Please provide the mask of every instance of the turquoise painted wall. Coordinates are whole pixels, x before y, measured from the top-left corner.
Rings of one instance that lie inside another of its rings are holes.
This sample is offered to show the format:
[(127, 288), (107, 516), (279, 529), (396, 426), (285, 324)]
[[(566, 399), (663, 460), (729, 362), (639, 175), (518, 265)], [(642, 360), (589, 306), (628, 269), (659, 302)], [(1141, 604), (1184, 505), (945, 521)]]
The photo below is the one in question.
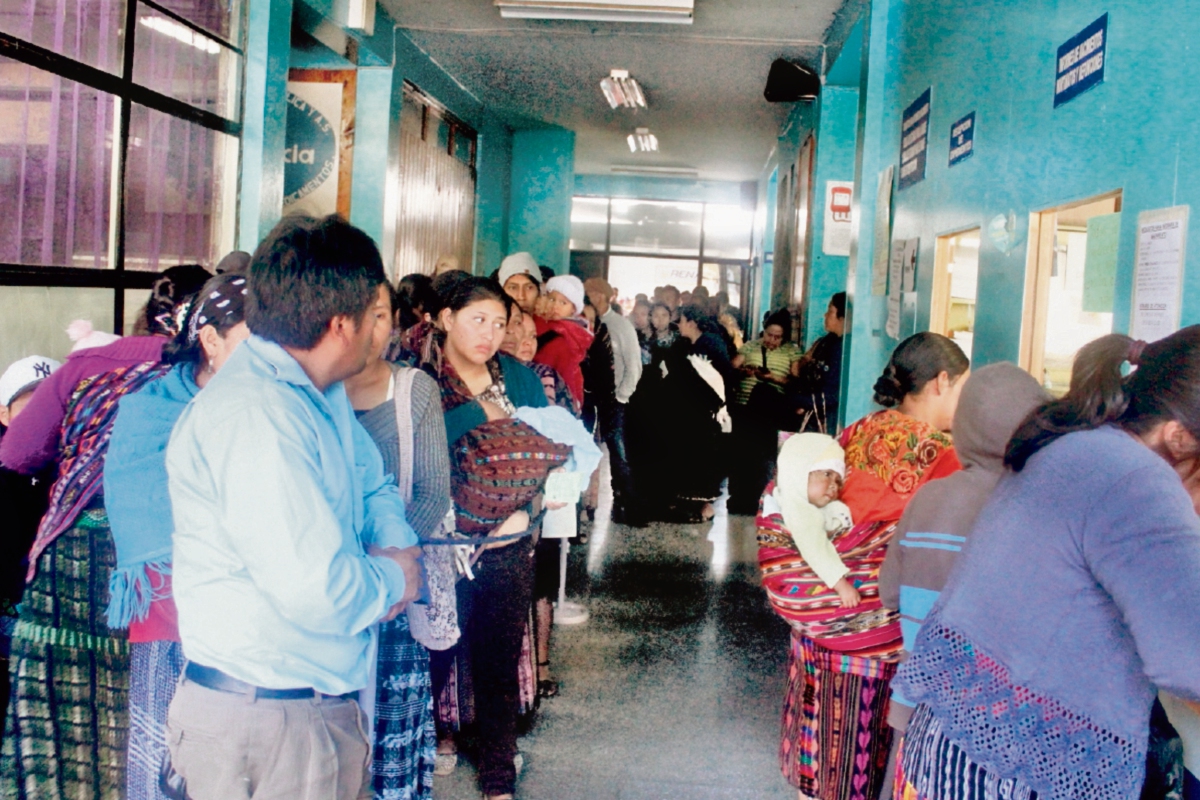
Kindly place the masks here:
[(567, 274), (569, 266), (570, 209), (575, 186), (574, 163), (575, 133), (569, 130), (555, 128), (514, 131), (512, 138), (511, 171), (508, 241), (510, 252), (529, 251), (538, 263), (549, 267), (559, 274)]
[(814, 205), (810, 244), (810, 264), (807, 280), (807, 303), (805, 344), (809, 345), (824, 333), (823, 315), (830, 296), (845, 289), (848, 264), (848, 256), (827, 255), (822, 251), (825, 226), (824, 207), (827, 181), (852, 181), (854, 177), (855, 134), (858, 105), (858, 89), (827, 84), (820, 97), (819, 114), (816, 137), (817, 145), (814, 175)]
[[(932, 87), (931, 132), (926, 181), (895, 195), (893, 238), (920, 237), (918, 330), (927, 327), (935, 237), (967, 227), (982, 226), (998, 214), (1014, 213), (1024, 241), (1007, 256), (983, 236), (975, 342), (976, 365), (1018, 357), (1029, 213), (1118, 189), (1123, 190), (1123, 213), (1114, 314), (1117, 330), (1128, 328), (1137, 214), (1145, 210), (1200, 202), (1200, 155), (1195, 146), (1200, 101), (1192, 88), (1200, 81), (1200, 60), (1191, 44), (1200, 34), (1200, 3), (1189, 0), (1162, 14), (1135, 0), (1023, 0), (1019, 2), (951, 0), (894, 0), (876, 3), (870, 14), (868, 58), (861, 108), (864, 143), (860, 156), (861, 199), (853, 285), (855, 297), (845, 410), (851, 421), (870, 409), (870, 389), (895, 342), (881, 335), (884, 299), (869, 297), (870, 245), (876, 177), (885, 164), (898, 162), (900, 117), (903, 109), (927, 87)], [(1056, 110), (1053, 106), (1056, 48), (1105, 12), (1110, 13), (1105, 82)], [(973, 110), (978, 114), (974, 156), (957, 167), (947, 167), (950, 124)], [(1187, 247), (1183, 324), (1200, 322), (1200, 248)]]
[(252, 253), (260, 241), (279, 220), (282, 208), (285, 137), (286, 129), (286, 83), (290, 51), (292, 14), (292, 0), (250, 0), (247, 13), (244, 103), (240, 181), (238, 247)]

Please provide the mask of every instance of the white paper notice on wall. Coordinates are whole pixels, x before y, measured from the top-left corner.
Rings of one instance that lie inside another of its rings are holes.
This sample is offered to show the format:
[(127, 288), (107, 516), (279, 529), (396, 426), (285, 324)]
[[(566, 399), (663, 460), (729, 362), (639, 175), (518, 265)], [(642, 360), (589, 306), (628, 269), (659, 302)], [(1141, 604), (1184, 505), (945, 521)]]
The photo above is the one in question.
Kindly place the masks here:
[(1183, 278), (1189, 214), (1189, 205), (1141, 212), (1138, 217), (1138, 233), (1130, 334), (1133, 338), (1152, 342), (1163, 338), (1178, 330), (1180, 325)]
[(898, 240), (891, 243), (889, 267), (887, 299), (887, 316), (885, 331), (890, 338), (899, 339), (901, 304), (902, 281), (904, 257), (904, 241)]
[(827, 181), (826, 185), (822, 250), (825, 255), (838, 256), (849, 256), (850, 252), (852, 229), (851, 217), (853, 186), (853, 181)]
[(887, 292), (890, 235), (891, 231), (891, 203), (894, 173), (894, 165), (890, 165), (880, 173), (877, 194), (875, 214), (871, 295), (884, 296)]

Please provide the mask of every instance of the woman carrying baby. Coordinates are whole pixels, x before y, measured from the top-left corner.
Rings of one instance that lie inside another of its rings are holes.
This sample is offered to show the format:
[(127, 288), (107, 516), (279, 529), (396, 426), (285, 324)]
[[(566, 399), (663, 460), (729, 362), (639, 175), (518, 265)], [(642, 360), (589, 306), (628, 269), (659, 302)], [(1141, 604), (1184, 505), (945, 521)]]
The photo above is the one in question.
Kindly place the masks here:
[(902, 645), (898, 616), (879, 603), (878, 574), (904, 506), (920, 486), (961, 468), (947, 433), (970, 365), (958, 347), (944, 336), (923, 332), (900, 343), (875, 388), (875, 401), (886, 409), (870, 414), (846, 429), (837, 442), (823, 435), (805, 434), (789, 438), (779, 455), (777, 481), (766, 489), (757, 523), (764, 585), (774, 609), (793, 626), (780, 756), (783, 773), (803, 798), (826, 800), (875, 800), (883, 782), (891, 739), (886, 713), (889, 686)]

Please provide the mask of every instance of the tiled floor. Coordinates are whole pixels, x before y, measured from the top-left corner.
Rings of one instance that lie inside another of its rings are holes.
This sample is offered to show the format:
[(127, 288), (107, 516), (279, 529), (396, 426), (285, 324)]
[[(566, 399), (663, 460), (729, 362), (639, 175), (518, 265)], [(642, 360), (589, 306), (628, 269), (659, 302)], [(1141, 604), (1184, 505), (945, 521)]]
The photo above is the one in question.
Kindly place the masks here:
[[(776, 761), (787, 642), (787, 627), (766, 608), (756, 577), (753, 519), (719, 515), (708, 525), (657, 525), (639, 529), (607, 524), (602, 509), (586, 548), (572, 550), (567, 591), (590, 611), (591, 620), (579, 626), (556, 626), (552, 662), (562, 690), (557, 698), (543, 702), (534, 730), (519, 742), (526, 763), (518, 781), (518, 799), (533, 800), (793, 800), (797, 794), (782, 779)], [(478, 799), (473, 767), (462, 759), (454, 775), (435, 780), (436, 800)]]

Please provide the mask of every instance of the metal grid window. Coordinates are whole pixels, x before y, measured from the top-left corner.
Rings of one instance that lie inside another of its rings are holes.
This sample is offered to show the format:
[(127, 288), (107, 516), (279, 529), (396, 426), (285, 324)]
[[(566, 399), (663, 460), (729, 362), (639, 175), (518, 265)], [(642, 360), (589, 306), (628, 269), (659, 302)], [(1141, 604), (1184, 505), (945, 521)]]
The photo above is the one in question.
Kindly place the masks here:
[(153, 282), (153, 273), (182, 262), (211, 266), (234, 246), (242, 105), (242, 7), (239, 0), (33, 0), (0, 8), (0, 196), (5, 197), (0, 231), (0, 368), (35, 347), (46, 355), (59, 355), (69, 348), (59, 318), (90, 318), (96, 328), (125, 333), (129, 319)]

